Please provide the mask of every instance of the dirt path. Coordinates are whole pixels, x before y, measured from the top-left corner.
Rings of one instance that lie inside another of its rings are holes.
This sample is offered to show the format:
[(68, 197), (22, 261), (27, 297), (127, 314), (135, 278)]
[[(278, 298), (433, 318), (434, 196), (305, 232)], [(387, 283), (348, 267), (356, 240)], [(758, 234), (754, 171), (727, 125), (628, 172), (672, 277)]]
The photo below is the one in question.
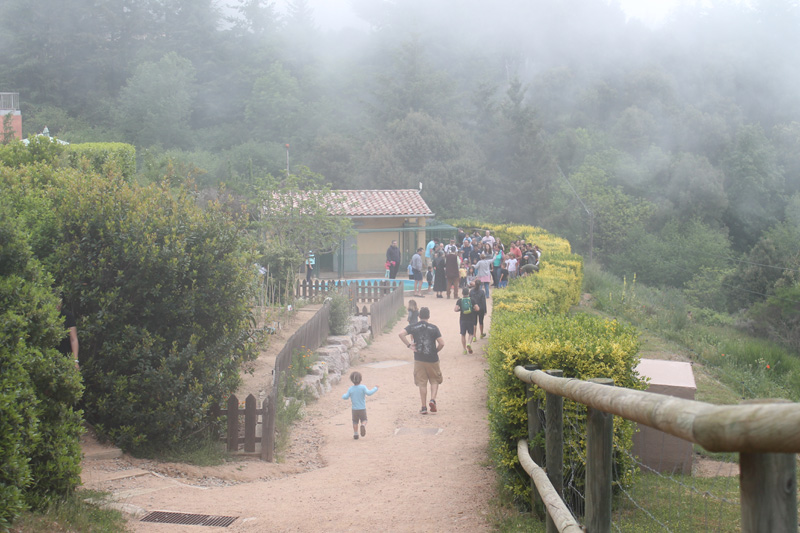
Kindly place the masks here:
[[(397, 337), (405, 322), (398, 323), (390, 334), (379, 336), (361, 355), (363, 361), (354, 367), (363, 374), (366, 386), (379, 385), (379, 392), (367, 400), (369, 421), (367, 437), (353, 441), (349, 402), (340, 398), (350, 384), (344, 381), (317, 402), (308, 406), (306, 416), (293, 431), (291, 448), (282, 464), (269, 464), (254, 460), (238, 461), (219, 467), (206, 468), (150, 463), (127, 458), (97, 461), (86, 467), (87, 487), (112, 491), (118, 501), (130, 510), (160, 510), (239, 517), (229, 528), (205, 527), (202, 531), (347, 531), (363, 529), (417, 532), (430, 531), (486, 531), (489, 501), (494, 493), (494, 475), (487, 458), (488, 438), (484, 347), (487, 341), (477, 342), (475, 355), (462, 355), (454, 300), (428, 297), (418, 302), (431, 308), (431, 322), (439, 326), (446, 344), (440, 355), (444, 380), (439, 393), (439, 413), (420, 416), (418, 394), (412, 378), (412, 353), (404, 348)], [(164, 525), (130, 521), (131, 529), (138, 532), (198, 531), (197, 526)]]

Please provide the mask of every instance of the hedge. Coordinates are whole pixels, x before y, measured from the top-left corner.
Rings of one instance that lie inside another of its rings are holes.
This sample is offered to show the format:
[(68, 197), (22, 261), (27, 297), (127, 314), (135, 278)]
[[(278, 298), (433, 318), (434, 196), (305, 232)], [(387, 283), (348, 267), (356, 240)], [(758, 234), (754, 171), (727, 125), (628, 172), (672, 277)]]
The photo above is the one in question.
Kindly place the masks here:
[(82, 168), (81, 161), (85, 161), (89, 164), (87, 169), (102, 175), (119, 174), (127, 181), (131, 181), (136, 173), (136, 156), (135, 147), (129, 144), (110, 142), (103, 143), (83, 143), (66, 145), (65, 153), (70, 165), (75, 168)]
[[(526, 385), (514, 376), (513, 370), (516, 365), (538, 364), (542, 369), (562, 369), (565, 377), (584, 379), (604, 377), (613, 379), (617, 386), (642, 390), (644, 386), (634, 371), (639, 347), (638, 332), (632, 327), (584, 313), (570, 313), (571, 307), (580, 301), (583, 270), (582, 258), (571, 253), (569, 242), (538, 228), (527, 226), (488, 225), (473, 221), (454, 221), (453, 225), (468, 229), (488, 229), (505, 244), (521, 238), (538, 245), (543, 251), (539, 273), (512, 280), (507, 288), (492, 291), (493, 303), (491, 333), (488, 349), (488, 399), (491, 454), (503, 487), (520, 507), (526, 508), (530, 501), (530, 484), (517, 459), (516, 442), (527, 437)], [(565, 441), (578, 443), (564, 448), (565, 479), (576, 469), (576, 483), (580, 486), (585, 456), (585, 408), (565, 400)], [(633, 423), (615, 417), (614, 444), (617, 449), (628, 450), (632, 447)], [(617, 456), (617, 483), (627, 484), (636, 468), (624, 453)], [(536, 393), (544, 406), (544, 392), (537, 388)]]

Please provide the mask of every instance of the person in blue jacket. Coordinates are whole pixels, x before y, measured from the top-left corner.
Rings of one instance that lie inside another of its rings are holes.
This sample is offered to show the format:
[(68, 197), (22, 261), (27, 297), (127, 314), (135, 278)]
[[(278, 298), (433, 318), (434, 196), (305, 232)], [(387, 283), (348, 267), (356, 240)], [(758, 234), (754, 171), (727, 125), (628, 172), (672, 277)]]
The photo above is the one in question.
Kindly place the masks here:
[(367, 413), (366, 415), (366, 396), (370, 396), (379, 390), (377, 386), (369, 390), (365, 385), (361, 384), (362, 377), (359, 372), (355, 371), (350, 374), (350, 379), (353, 384), (342, 397), (344, 399), (350, 399), (352, 407), (353, 437), (356, 441), (359, 437), (359, 422), (360, 424), (360, 434), (362, 437), (366, 435)]

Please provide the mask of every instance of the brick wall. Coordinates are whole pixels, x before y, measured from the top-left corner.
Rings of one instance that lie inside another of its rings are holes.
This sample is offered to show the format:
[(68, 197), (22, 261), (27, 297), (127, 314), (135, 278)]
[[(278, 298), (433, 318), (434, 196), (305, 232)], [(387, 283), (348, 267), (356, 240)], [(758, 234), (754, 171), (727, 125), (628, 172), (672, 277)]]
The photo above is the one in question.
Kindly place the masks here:
[[(12, 114), (11, 127), (13, 132), (16, 139), (21, 140), (22, 138), (22, 122), (21, 113), (18, 111), (0, 111), (1, 116), (0, 118), (5, 119), (5, 116), (10, 113)], [(0, 120), (0, 139), (4, 138), (4, 120)]]

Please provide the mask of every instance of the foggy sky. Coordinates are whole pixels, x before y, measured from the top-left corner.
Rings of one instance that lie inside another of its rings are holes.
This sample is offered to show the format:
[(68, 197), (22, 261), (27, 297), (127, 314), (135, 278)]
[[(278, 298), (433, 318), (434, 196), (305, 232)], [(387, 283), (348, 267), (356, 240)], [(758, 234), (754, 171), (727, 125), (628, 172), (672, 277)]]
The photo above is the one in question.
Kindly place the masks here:
[[(611, 0), (611, 2), (619, 4), (623, 11), (629, 19), (635, 19), (639, 20), (649, 27), (659, 27), (677, 9), (681, 8), (694, 9), (702, 9), (710, 7), (714, 4), (732, 3), (750, 5), (749, 0), (725, 0), (721, 1), (703, 0)], [(307, 0), (314, 12), (316, 23), (323, 29), (336, 30), (344, 28), (350, 28), (366, 30), (369, 26), (356, 16), (351, 7), (351, 0)], [(287, 0), (276, 0), (275, 5), (278, 12), (285, 13)]]

